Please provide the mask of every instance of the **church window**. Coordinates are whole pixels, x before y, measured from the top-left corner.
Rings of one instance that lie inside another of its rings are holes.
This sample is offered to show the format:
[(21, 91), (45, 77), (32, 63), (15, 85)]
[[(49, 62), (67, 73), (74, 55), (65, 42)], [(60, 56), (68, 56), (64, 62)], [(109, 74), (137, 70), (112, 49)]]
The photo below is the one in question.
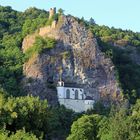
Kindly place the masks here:
[(68, 88), (66, 91), (66, 98), (69, 99), (70, 99), (70, 90)]
[(75, 90), (75, 99), (78, 99), (78, 90)]
[(82, 100), (84, 100), (84, 95), (82, 93)]

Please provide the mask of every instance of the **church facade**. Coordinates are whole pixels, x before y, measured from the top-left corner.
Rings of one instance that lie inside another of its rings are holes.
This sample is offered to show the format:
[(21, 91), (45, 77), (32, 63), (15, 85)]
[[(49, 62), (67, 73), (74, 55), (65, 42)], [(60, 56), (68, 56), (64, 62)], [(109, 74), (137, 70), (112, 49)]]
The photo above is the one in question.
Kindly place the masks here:
[(57, 92), (58, 100), (60, 104), (60, 105), (64, 105), (66, 108), (74, 110), (76, 112), (83, 112), (89, 110), (87, 109), (92, 109), (95, 101), (90, 97), (85, 95), (84, 93), (84, 89), (75, 87), (65, 87), (64, 83), (63, 81), (59, 81), (57, 85)]

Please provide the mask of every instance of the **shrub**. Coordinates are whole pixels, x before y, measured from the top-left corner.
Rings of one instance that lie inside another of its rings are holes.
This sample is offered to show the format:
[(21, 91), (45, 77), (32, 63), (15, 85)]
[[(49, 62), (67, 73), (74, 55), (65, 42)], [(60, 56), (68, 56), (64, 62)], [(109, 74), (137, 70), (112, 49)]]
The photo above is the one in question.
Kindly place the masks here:
[(34, 42), (33, 46), (28, 49), (27, 50), (25, 53), (25, 59), (26, 61), (30, 59), (29, 58), (35, 54), (39, 54), (43, 52), (45, 50), (49, 50), (54, 48), (56, 43), (55, 39), (50, 38), (46, 37), (45, 39), (39, 36), (37, 38), (36, 36), (35, 44)]

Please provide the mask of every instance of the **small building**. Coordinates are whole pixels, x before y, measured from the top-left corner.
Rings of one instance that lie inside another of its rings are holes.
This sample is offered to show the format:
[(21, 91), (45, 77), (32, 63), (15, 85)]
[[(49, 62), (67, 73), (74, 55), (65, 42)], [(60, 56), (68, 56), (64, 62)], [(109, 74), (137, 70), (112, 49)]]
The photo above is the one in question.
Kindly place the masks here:
[(60, 104), (60, 105), (64, 105), (66, 108), (74, 110), (76, 112), (81, 112), (89, 110), (87, 109), (92, 109), (95, 101), (90, 97), (85, 95), (84, 93), (84, 89), (75, 87), (65, 87), (64, 83), (63, 81), (59, 81), (57, 85), (57, 92), (58, 100)]

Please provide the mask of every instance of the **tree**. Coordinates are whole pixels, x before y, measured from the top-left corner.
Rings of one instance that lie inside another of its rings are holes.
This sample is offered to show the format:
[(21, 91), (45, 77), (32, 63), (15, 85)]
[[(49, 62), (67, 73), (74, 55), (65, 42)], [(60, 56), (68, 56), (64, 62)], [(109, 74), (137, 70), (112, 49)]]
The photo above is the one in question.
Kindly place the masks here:
[(91, 25), (94, 25), (95, 24), (95, 20), (91, 17), (89, 21), (90, 26)]
[(138, 99), (136, 103), (132, 108), (132, 110), (131, 108), (132, 113), (129, 117), (129, 139), (132, 140), (139, 140), (140, 138), (140, 99)]
[(126, 110), (123, 106), (122, 109), (118, 108), (114, 110), (114, 108), (111, 112), (109, 117), (104, 117), (104, 119), (100, 122), (99, 126), (100, 126), (98, 137), (99, 138), (101, 139), (99, 140), (124, 140), (128, 139), (128, 133), (129, 135), (128, 126), (128, 122)]
[(37, 97), (28, 96), (22, 97), (6, 97), (4, 92), (2, 90), (0, 93), (0, 129), (5, 129), (5, 130), (10, 132), (10, 134), (15, 132), (24, 128), (26, 132), (31, 132), (39, 138), (41, 136), (47, 137), (48, 139), (52, 139), (56, 137), (57, 137), (61, 139), (65, 139), (70, 131), (70, 127), (73, 121), (77, 115), (71, 110), (65, 108), (64, 106), (52, 107), (49, 108), (46, 100), (41, 100)]
[(28, 48), (25, 53), (25, 59), (26, 61), (30, 59), (34, 54), (38, 54), (37, 55), (42, 53), (43, 51), (53, 49), (55, 47), (56, 41), (55, 39), (46, 37), (47, 38), (44, 38), (39, 36), (35, 38), (35, 42), (32, 47)]
[(49, 109), (49, 114), (50, 114), (48, 122), (48, 129), (49, 131), (47, 133), (49, 139), (52, 139), (57, 137), (59, 139), (66, 139), (66, 138), (70, 132), (70, 126), (71, 126), (73, 121), (77, 116), (78, 115), (71, 110), (67, 109), (63, 106), (55, 106), (57, 107), (53, 107)]
[(15, 132), (17, 133), (14, 133), (10, 134), (10, 132), (5, 130), (0, 130), (0, 139), (3, 140), (24, 140), (22, 139), (27, 140), (38, 140), (38, 138), (36, 138), (36, 136), (31, 133), (26, 133), (25, 130), (19, 130)]
[[(5, 128), (11, 132), (14, 132), (20, 129), (26, 128), (24, 129), (28, 132), (32, 131), (37, 137), (41, 136), (43, 132), (44, 133), (46, 134), (47, 130), (47, 126), (48, 117), (47, 117), (49, 113), (47, 111), (48, 106), (46, 100), (42, 101), (37, 97), (28, 96), (22, 97), (10, 97), (7, 99), (4, 98), (1, 93), (0, 99), (1, 103), (0, 110), (1, 115), (0, 118), (0, 126), (1, 128)], [(45, 123), (46, 125), (44, 125)]]
[(98, 125), (102, 118), (101, 116), (97, 115), (85, 115), (83, 116), (73, 123), (71, 129), (71, 133), (68, 137), (67, 140), (100, 140), (97, 137), (99, 129), (99, 125)]
[(63, 15), (64, 14), (64, 10), (60, 8), (59, 10), (58, 8), (58, 13), (59, 15)]

